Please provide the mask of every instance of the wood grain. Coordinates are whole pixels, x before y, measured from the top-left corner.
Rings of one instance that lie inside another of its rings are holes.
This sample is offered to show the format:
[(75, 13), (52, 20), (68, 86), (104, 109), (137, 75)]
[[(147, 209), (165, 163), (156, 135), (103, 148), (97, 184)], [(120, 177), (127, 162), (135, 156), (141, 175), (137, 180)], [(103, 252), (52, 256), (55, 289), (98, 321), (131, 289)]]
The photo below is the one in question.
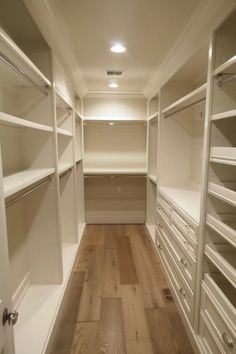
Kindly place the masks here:
[(102, 297), (105, 298), (119, 298), (121, 297), (120, 288), (120, 277), (118, 259), (118, 254), (116, 250), (112, 249), (105, 249), (104, 257), (102, 283)]
[(105, 249), (117, 249), (117, 238), (116, 229), (116, 225), (107, 225), (107, 227), (105, 229), (105, 238), (104, 243)]
[(122, 307), (124, 323), (124, 331), (126, 340), (134, 340), (138, 342), (142, 339), (150, 338), (150, 334), (147, 321), (141, 287), (140, 285), (121, 285)]
[(121, 284), (138, 284), (139, 282), (135, 266), (133, 259), (129, 237), (125, 236), (123, 237), (118, 237), (117, 240), (118, 248), (119, 260), (120, 276), (120, 280)]
[(124, 334), (123, 325), (122, 311), (121, 304), (121, 299), (102, 299), (101, 314), (99, 329), (99, 334), (97, 343), (97, 347), (96, 354), (125, 354)]
[(96, 349), (98, 333), (99, 322), (78, 322), (76, 326), (74, 334), (73, 342), (70, 354), (94, 354)]
[[(127, 340), (125, 341), (126, 349), (126, 353), (129, 354), (154, 354), (152, 343), (151, 339), (142, 339), (138, 341), (134, 340)], [(155, 354), (157, 353), (156, 351)]]

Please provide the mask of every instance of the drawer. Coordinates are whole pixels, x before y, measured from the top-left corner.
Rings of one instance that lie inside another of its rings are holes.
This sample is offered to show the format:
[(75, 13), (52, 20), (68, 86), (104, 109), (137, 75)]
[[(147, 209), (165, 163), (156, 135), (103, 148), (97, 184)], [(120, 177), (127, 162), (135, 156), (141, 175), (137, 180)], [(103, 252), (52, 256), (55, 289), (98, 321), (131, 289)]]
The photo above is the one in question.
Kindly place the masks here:
[(158, 211), (159, 209), (163, 210), (163, 211), (169, 219), (171, 215), (171, 209), (163, 200), (159, 199), (157, 202), (157, 207)]
[(169, 251), (174, 259), (180, 270), (183, 276), (193, 290), (195, 289), (195, 284), (196, 266), (196, 262), (192, 256), (185, 250), (183, 246), (181, 247), (177, 241), (177, 239), (166, 230), (164, 226), (160, 229), (160, 233), (163, 239), (167, 246)]
[(184, 240), (183, 242), (185, 245), (188, 251), (196, 258), (197, 254), (197, 243), (196, 238), (193, 238), (186, 228), (184, 228), (182, 224), (173, 216), (171, 220), (172, 220), (172, 228), (174, 233), (179, 234), (180, 234), (183, 240)]
[(222, 354), (224, 353), (223, 349), (219, 347), (219, 343), (218, 345), (213, 335), (206, 324), (202, 316), (200, 317), (199, 334), (201, 343), (203, 348), (203, 352), (206, 354)]
[[(201, 313), (217, 342), (222, 349), (223, 347), (223, 353), (232, 354), (236, 354), (236, 313), (235, 306), (229, 301), (230, 297), (235, 302), (235, 297), (236, 291), (225, 279), (225, 284), (223, 278), (220, 274), (205, 274), (202, 284), (201, 307)], [(223, 291), (229, 296), (229, 300), (226, 296)]]
[(194, 294), (186, 281), (181, 274), (181, 273), (173, 258), (169, 252), (164, 240), (161, 237), (160, 243), (158, 248), (160, 256), (170, 279), (174, 290), (177, 297), (179, 301), (191, 324), (193, 324), (194, 306)]
[(176, 220), (182, 227), (184, 232), (188, 233), (191, 236), (196, 240), (198, 239), (198, 224), (193, 221), (190, 217), (181, 210), (175, 206), (174, 205), (173, 214), (173, 220)]
[(181, 244), (181, 246), (185, 248), (186, 252), (189, 252), (192, 257), (196, 258), (197, 252), (197, 244), (190, 236), (185, 234), (186, 233), (181, 233), (179, 229), (173, 224), (171, 220), (168, 220), (166, 216), (162, 211), (160, 208), (159, 210), (157, 210), (158, 219), (159, 219), (161, 223), (165, 224), (167, 228), (173, 235), (178, 241), (179, 244)]

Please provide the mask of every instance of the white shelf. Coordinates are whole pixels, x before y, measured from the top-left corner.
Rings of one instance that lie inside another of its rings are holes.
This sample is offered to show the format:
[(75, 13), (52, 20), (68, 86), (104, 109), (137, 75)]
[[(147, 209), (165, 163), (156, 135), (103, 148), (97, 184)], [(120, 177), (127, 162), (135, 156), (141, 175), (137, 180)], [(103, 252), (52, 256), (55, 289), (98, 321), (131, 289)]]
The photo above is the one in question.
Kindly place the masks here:
[(49, 168), (45, 169), (38, 169), (26, 170), (4, 177), (4, 197), (6, 198), (19, 191), (49, 176), (55, 172), (55, 168)]
[(236, 286), (236, 250), (233, 251), (231, 245), (230, 247), (226, 245), (217, 245), (207, 244), (205, 247), (205, 253), (207, 256), (212, 262), (219, 270), (231, 283), (235, 288)]
[(74, 163), (72, 162), (68, 162), (70, 163), (59, 163), (58, 166), (59, 174), (63, 174), (61, 173), (65, 172), (70, 169), (74, 166)]
[(148, 116), (148, 121), (150, 121), (154, 119), (154, 120), (158, 120), (159, 114), (159, 112), (155, 112), (154, 114), (149, 117)]
[(232, 204), (230, 205), (236, 206), (236, 182), (229, 182), (227, 183), (227, 187), (211, 182), (209, 182), (208, 187), (208, 193), (209, 193), (214, 196), (221, 199), (226, 202)]
[(190, 216), (195, 222), (199, 223), (200, 213), (200, 194), (201, 194), (199, 189), (195, 188), (190, 184), (188, 185), (172, 187), (165, 187), (161, 186), (160, 189), (162, 191), (180, 208), (184, 211), (184, 213)]
[(114, 118), (104, 117), (84, 117), (84, 123), (87, 124), (107, 124), (111, 123), (118, 124), (139, 124), (144, 125), (142, 124), (147, 124), (147, 120), (145, 119), (138, 119), (130, 117), (119, 118), (115, 117)]
[(230, 118), (236, 116), (236, 109), (235, 109), (233, 110), (232, 110), (216, 114), (212, 115), (212, 119), (211, 117), (212, 120), (217, 120)]
[(17, 310), (20, 314), (18, 322), (14, 327), (16, 354), (41, 354), (45, 352), (54, 325), (56, 321), (57, 316), (69, 279), (78, 249), (78, 244), (63, 244), (62, 253), (63, 251), (63, 269), (64, 279), (62, 285), (31, 285), (26, 292), (24, 297)]
[(57, 97), (59, 100), (59, 105), (60, 103), (63, 109), (67, 109), (72, 110), (73, 106), (73, 104), (67, 97), (66, 98), (57, 86), (56, 87), (56, 91)]
[(176, 101), (164, 109), (162, 112), (164, 115), (168, 115), (171, 114), (180, 109), (184, 109), (186, 107), (199, 101), (200, 100), (205, 98), (206, 96), (206, 89), (207, 85), (205, 84), (203, 85), (191, 92), (180, 99)]
[(14, 42), (1, 28), (0, 31), (0, 51), (4, 53), (7, 58), (22, 71), (24, 72), (26, 76), (30, 78), (40, 86), (45, 86), (51, 87), (51, 83), (50, 82), (44, 75), (35, 65)]
[(82, 161), (82, 157), (80, 156), (81, 157), (77, 157), (75, 160), (76, 164)]
[(214, 76), (221, 74), (234, 73), (236, 73), (236, 55), (234, 55), (234, 56), (221, 65), (215, 69), (214, 74)]
[(145, 169), (84, 169), (84, 174), (87, 175), (145, 175), (147, 174), (147, 170)]
[(212, 147), (210, 151), (210, 161), (213, 162), (221, 163), (223, 164), (236, 165), (236, 148), (232, 147)]
[(149, 180), (153, 182), (155, 184), (157, 184), (157, 176), (153, 175), (148, 175)]
[(155, 225), (151, 225), (147, 223), (146, 222), (146, 226), (150, 235), (150, 236), (152, 239), (155, 244)]
[(58, 134), (70, 137), (72, 137), (72, 132), (69, 131), (61, 128), (58, 128), (56, 129)]
[(235, 247), (236, 247), (236, 219), (234, 216), (230, 216), (224, 215), (224, 219), (222, 220), (218, 219), (212, 215), (208, 214), (206, 220), (208, 226), (215, 231), (230, 243)]
[(49, 126), (44, 125), (33, 122), (20, 118), (11, 115), (5, 114), (7, 113), (0, 112), (0, 125), (7, 125), (17, 127), (24, 127), (39, 130), (47, 132), (53, 132), (53, 128)]
[(84, 117), (83, 116), (79, 111), (75, 110), (75, 118), (79, 118), (80, 120), (84, 120)]

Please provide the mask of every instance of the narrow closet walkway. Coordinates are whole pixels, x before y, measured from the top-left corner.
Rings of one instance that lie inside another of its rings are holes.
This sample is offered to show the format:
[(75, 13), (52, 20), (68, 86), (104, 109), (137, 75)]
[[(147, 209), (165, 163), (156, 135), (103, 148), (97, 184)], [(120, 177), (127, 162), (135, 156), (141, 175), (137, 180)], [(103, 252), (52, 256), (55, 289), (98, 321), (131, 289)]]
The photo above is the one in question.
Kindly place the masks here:
[(75, 264), (69, 287), (68, 294), (63, 310), (62, 318), (56, 336), (52, 354), (155, 354), (189, 354), (193, 352), (184, 328), (168, 289), (168, 285), (161, 270), (157, 257), (152, 248), (151, 242), (143, 225), (91, 225), (86, 227), (86, 231), (83, 237)]

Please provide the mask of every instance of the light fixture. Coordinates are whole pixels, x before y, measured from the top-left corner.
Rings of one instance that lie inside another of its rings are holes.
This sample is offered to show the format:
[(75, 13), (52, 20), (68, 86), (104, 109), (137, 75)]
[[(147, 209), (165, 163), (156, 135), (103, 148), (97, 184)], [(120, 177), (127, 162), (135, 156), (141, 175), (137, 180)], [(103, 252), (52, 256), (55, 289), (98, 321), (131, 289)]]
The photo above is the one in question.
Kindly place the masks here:
[(114, 122), (109, 122), (109, 125), (113, 126), (114, 124)]
[(121, 43), (117, 43), (113, 45), (110, 49), (113, 53), (123, 53), (127, 50), (126, 49)]
[(119, 87), (119, 83), (118, 85), (117, 81), (110, 81), (109, 85), (107, 85), (111, 88), (118, 88)]

